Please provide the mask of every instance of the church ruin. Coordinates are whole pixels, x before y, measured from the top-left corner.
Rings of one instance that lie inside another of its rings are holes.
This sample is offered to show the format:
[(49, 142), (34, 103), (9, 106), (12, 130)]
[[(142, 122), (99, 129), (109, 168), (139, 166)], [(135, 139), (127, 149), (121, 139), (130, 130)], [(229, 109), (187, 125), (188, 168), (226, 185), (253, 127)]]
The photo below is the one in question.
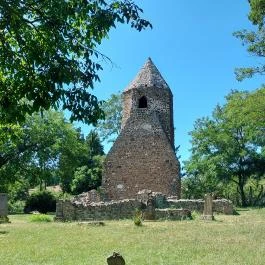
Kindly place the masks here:
[(135, 198), (137, 192), (144, 189), (148, 189), (154, 192), (160, 192), (168, 196), (175, 196), (180, 199), (180, 164), (175, 155), (174, 138), (173, 111), (173, 95), (168, 85), (150, 58), (149, 58), (136, 77), (127, 88), (123, 91), (123, 109), (122, 128), (121, 132), (107, 156), (105, 162), (102, 183), (102, 187), (107, 200), (118, 200), (128, 198)]
[[(173, 102), (172, 92), (152, 61), (148, 59), (146, 63), (136, 77), (123, 93), (123, 115), (121, 132), (107, 156), (105, 160), (101, 192), (94, 190), (79, 195), (69, 200), (58, 200), (56, 206), (56, 220), (109, 220), (130, 219), (135, 213), (135, 209), (142, 209), (144, 220), (181, 220), (191, 218), (191, 211), (203, 212), (204, 200), (180, 200), (180, 180), (179, 163), (176, 157), (174, 149)], [(213, 206), (215, 213), (233, 214), (233, 206), (231, 201), (221, 199), (214, 201)]]

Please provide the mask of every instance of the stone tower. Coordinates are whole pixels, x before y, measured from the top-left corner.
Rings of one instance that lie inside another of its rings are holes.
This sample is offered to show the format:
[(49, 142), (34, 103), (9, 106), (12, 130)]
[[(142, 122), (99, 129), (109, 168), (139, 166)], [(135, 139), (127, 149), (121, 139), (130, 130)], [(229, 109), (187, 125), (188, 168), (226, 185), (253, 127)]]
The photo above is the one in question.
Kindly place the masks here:
[(180, 197), (180, 181), (179, 164), (174, 151), (173, 101), (173, 98), (171, 90), (150, 58), (149, 57), (146, 63), (132, 82), (123, 92), (123, 111), (122, 128), (121, 132), (107, 156), (105, 161), (103, 174), (102, 187), (106, 195), (106, 199), (115, 199), (134, 198), (139, 190), (147, 189), (169, 195)]

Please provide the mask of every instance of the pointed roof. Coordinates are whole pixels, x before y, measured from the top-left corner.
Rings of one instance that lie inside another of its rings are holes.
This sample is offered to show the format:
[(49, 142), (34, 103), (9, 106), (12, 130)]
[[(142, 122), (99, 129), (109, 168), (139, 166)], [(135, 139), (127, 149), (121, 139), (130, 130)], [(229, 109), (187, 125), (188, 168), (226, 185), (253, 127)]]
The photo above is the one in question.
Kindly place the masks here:
[(149, 57), (144, 65), (135, 78), (129, 85), (125, 90), (126, 91), (136, 88), (141, 87), (148, 87), (155, 86), (161, 88), (170, 89), (168, 85), (162, 76), (157, 68), (152, 61), (150, 57)]

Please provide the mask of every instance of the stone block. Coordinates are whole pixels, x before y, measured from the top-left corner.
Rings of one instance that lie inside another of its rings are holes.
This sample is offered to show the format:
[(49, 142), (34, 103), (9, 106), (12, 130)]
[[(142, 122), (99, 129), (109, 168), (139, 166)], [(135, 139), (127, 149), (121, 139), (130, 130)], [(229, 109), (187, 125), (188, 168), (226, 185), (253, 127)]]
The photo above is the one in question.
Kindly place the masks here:
[(3, 193), (0, 193), (0, 216), (5, 217), (8, 215), (8, 198), (7, 194)]
[(172, 209), (168, 208), (166, 209), (156, 209), (155, 211), (156, 215), (156, 219), (173, 220), (181, 220), (190, 219), (191, 217), (191, 211), (190, 211), (187, 209)]
[(211, 194), (206, 194), (205, 196), (204, 209), (202, 219), (205, 220), (214, 220), (213, 211), (213, 199)]

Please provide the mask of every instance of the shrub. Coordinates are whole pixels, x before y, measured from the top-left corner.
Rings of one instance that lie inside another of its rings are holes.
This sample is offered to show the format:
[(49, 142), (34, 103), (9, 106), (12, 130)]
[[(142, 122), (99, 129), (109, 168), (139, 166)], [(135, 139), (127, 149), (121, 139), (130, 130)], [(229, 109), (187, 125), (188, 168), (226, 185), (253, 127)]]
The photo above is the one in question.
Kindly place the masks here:
[(17, 181), (13, 183), (13, 184), (9, 186), (8, 195), (9, 201), (15, 202), (16, 201), (24, 201), (28, 198), (29, 194), (28, 192), (29, 188), (29, 184), (27, 180), (23, 179), (19, 180), (21, 181)]
[(74, 194), (79, 194), (83, 192), (86, 192), (93, 189), (97, 189), (101, 184), (102, 174), (102, 166), (104, 157), (102, 156), (97, 155), (92, 158), (87, 166), (83, 166), (76, 169), (74, 173), (74, 177), (71, 184), (71, 192)]
[(50, 216), (43, 214), (34, 214), (30, 216), (30, 221), (33, 222), (51, 222), (52, 220)]
[(142, 226), (142, 211), (138, 209), (135, 211), (135, 212), (133, 220), (135, 225), (138, 226)]
[(56, 193), (55, 195), (57, 200), (60, 200), (58, 199), (63, 200), (69, 200), (73, 198), (73, 195), (68, 193), (58, 192), (60, 193)]
[(199, 218), (200, 214), (200, 213), (196, 211), (192, 211), (191, 216), (191, 220), (195, 220)]
[(9, 218), (6, 216), (0, 216), (0, 224), (6, 223), (10, 223)]
[(19, 201), (13, 201), (15, 202), (9, 201), (8, 204), (8, 210), (9, 214), (20, 214), (24, 212), (25, 205), (25, 201), (17, 200)]
[(29, 198), (27, 200), (25, 206), (25, 212), (28, 213), (32, 211), (38, 211), (38, 212), (46, 214), (48, 212), (55, 212), (56, 208), (56, 198), (54, 194), (48, 191), (39, 191), (31, 194)]

